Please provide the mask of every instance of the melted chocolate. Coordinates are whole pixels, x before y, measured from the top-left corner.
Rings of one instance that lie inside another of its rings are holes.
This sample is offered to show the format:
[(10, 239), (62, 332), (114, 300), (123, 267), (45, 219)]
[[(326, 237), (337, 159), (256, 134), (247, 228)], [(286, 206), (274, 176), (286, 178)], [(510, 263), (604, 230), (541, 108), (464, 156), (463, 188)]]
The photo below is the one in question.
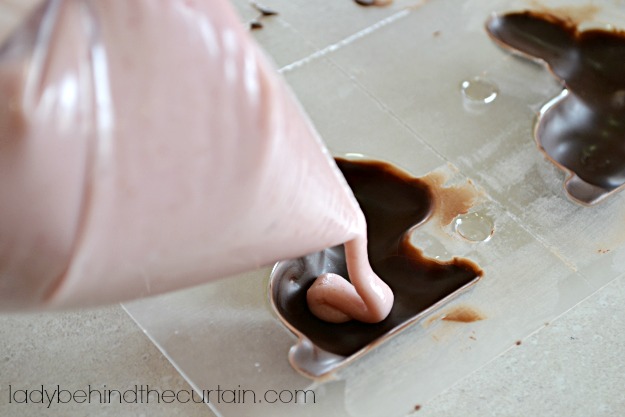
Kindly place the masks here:
[(252, 30), (261, 29), (263, 28), (263, 24), (259, 21), (257, 20), (253, 20), (251, 21), (250, 22), (250, 29)]
[(469, 307), (463, 306), (459, 306), (444, 314), (441, 320), (448, 321), (452, 321), (456, 322), (469, 323), (482, 320), (485, 318), (481, 313), (474, 309)]
[(473, 282), (482, 275), (481, 269), (470, 261), (456, 258), (446, 263), (424, 257), (420, 251), (409, 243), (410, 229), (430, 218), (435, 205), (434, 193), (427, 181), (412, 177), (388, 164), (375, 161), (351, 161), (337, 159), (338, 165), (359, 202), (367, 220), (369, 259), (374, 270), (391, 288), (395, 295), (395, 303), (389, 316), (380, 323), (368, 324), (355, 321), (339, 324), (324, 322), (313, 315), (307, 307), (306, 292), (319, 274), (326, 272), (334, 272), (347, 277), (341, 246), (294, 261), (298, 264), (272, 286), (274, 303), (281, 316), (293, 327), (310, 339), (314, 345), (326, 351), (344, 356), (351, 355), (456, 291)]
[(251, 6), (261, 13), (262, 16), (269, 16), (278, 15), (278, 12), (270, 8), (265, 6), (258, 3), (253, 2), (252, 1)]
[(250, 30), (255, 30), (262, 29), (264, 26), (261, 20), (266, 17), (278, 15), (278, 12), (272, 9), (260, 4), (251, 1), (250, 5), (260, 13), (257, 17), (249, 22), (249, 26)]
[(362, 6), (384, 6), (388, 5), (393, 1), (391, 0), (354, 0), (354, 2)]
[(487, 31), (495, 41), (506, 47), (546, 62), (554, 76), (560, 80), (568, 92), (551, 101), (544, 109), (536, 127), (535, 134), (539, 146), (552, 161), (569, 172), (570, 176), (566, 184), (567, 191), (572, 198), (586, 204), (596, 203), (625, 184), (625, 33), (620, 31), (594, 30), (580, 31), (570, 19), (563, 19), (551, 14), (527, 11), (492, 17), (486, 24)]

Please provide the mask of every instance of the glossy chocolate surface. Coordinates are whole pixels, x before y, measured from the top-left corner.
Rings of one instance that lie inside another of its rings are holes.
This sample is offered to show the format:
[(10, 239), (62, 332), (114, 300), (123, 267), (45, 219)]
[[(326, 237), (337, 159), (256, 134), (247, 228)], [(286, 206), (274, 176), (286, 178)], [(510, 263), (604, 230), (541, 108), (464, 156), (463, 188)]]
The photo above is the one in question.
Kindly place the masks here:
[(502, 46), (547, 63), (553, 75), (561, 81), (566, 91), (546, 105), (539, 118), (535, 131), (536, 140), (540, 148), (552, 161), (570, 174), (565, 187), (571, 197), (584, 204), (596, 203), (625, 184), (625, 32), (598, 29), (579, 31), (576, 24), (569, 20), (545, 13), (526, 11), (495, 16), (487, 22), (486, 27), (490, 36)]
[(342, 246), (295, 260), (293, 268), (272, 286), (273, 297), (277, 310), (289, 324), (310, 339), (315, 346), (329, 352), (344, 356), (349, 356), (417, 315), (459, 289), (473, 282), (482, 275), (481, 269), (469, 260), (456, 259), (443, 263), (424, 257), (420, 250), (411, 245), (409, 237), (411, 229), (429, 218), (436, 205), (435, 195), (427, 181), (412, 177), (388, 164), (375, 161), (350, 161), (337, 159), (338, 164), (360, 204), (367, 220), (369, 258), (374, 271), (390, 286), (395, 295), (395, 303), (389, 316), (382, 322), (375, 324), (367, 324), (355, 321), (339, 324), (331, 324), (318, 319), (309, 311), (306, 300), (306, 292), (317, 276), (325, 272), (335, 272), (347, 278), (347, 273), (343, 258)]

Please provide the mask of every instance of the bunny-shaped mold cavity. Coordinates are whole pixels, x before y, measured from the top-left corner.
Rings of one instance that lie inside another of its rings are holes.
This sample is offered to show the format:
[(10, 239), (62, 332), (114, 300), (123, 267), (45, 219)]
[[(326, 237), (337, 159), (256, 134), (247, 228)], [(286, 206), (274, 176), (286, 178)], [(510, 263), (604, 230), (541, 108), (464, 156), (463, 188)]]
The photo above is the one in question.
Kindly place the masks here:
[[(448, 261), (439, 261), (427, 257), (410, 242), (411, 231), (433, 218), (446, 215), (444, 203), (453, 201), (451, 189), (445, 189), (449, 195), (445, 202), (440, 190), (426, 178), (416, 178), (390, 164), (380, 161), (355, 161), (337, 158), (337, 163), (358, 201), (367, 221), (369, 260), (373, 269), (389, 286), (395, 295), (395, 301), (388, 317), (378, 323), (365, 323), (354, 320), (338, 324), (325, 322), (314, 316), (307, 304), (307, 292), (317, 277), (328, 272), (348, 277), (343, 248), (338, 246), (304, 257), (278, 263), (272, 272), (270, 295), (272, 305), (282, 322), (299, 337), (299, 342), (290, 350), (290, 361), (296, 370), (313, 377), (319, 377), (353, 360), (423, 316), (428, 310), (445, 302), (462, 290), (477, 282), (483, 273), (480, 267), (468, 259), (454, 258)], [(464, 209), (457, 207), (449, 221)]]
[(562, 82), (564, 90), (560, 95), (551, 100), (542, 108), (535, 126), (535, 139), (539, 147), (552, 162), (568, 173), (564, 186), (567, 193), (574, 201), (586, 205), (593, 205), (625, 187), (625, 32), (596, 29), (580, 31), (574, 22), (550, 14), (525, 11), (492, 16), (486, 23), (487, 32), (499, 44), (533, 59), (539, 59), (545, 62), (554, 76)]

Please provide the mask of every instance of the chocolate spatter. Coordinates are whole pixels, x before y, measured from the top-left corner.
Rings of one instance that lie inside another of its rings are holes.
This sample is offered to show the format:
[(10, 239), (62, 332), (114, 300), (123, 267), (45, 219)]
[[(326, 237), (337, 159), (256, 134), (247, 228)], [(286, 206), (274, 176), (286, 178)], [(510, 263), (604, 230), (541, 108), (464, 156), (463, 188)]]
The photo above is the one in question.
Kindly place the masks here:
[(255, 2), (251, 2), (250, 5), (260, 13), (257, 17), (249, 22), (249, 26), (250, 30), (258, 30), (263, 28), (264, 26), (261, 20), (269, 16), (273, 16), (278, 15), (278, 12), (270, 8)]
[(467, 306), (459, 306), (447, 312), (442, 316), (442, 320), (447, 321), (467, 323), (483, 320), (485, 319), (484, 315), (475, 309)]
[(250, 29), (254, 30), (258, 29), (262, 29), (263, 28), (263, 24), (259, 21), (257, 20), (253, 20), (249, 22), (250, 28)]
[(354, 0), (354, 2), (362, 6), (386, 6), (392, 3), (393, 0)]
[(548, 103), (542, 110), (535, 129), (535, 138), (542, 151), (557, 165), (569, 173), (565, 186), (567, 193), (575, 200), (584, 204), (594, 204), (625, 185), (625, 32), (596, 29), (581, 31), (571, 19), (564, 19), (550, 14), (525, 11), (495, 16), (487, 21), (486, 28), (491, 37), (501, 45), (530, 57), (546, 62), (554, 76), (561, 81), (565, 89), (562, 94)]
[(424, 257), (421, 251), (410, 244), (410, 230), (428, 219), (436, 205), (435, 194), (427, 181), (413, 177), (389, 164), (377, 161), (350, 161), (337, 158), (337, 163), (358, 201), (367, 220), (369, 259), (373, 269), (391, 288), (395, 296), (395, 302), (389, 316), (380, 323), (370, 324), (354, 321), (338, 324), (324, 322), (313, 315), (306, 305), (306, 292), (317, 276), (327, 272), (334, 272), (348, 278), (340, 246), (299, 259), (289, 273), (272, 286), (274, 303), (282, 318), (323, 350), (343, 356), (351, 355), (456, 291), (477, 280), (482, 274), (482, 270), (472, 261), (456, 258), (444, 263)]
[(278, 15), (277, 11), (268, 7), (252, 1), (251, 6), (261, 13), (262, 16), (269, 16)]

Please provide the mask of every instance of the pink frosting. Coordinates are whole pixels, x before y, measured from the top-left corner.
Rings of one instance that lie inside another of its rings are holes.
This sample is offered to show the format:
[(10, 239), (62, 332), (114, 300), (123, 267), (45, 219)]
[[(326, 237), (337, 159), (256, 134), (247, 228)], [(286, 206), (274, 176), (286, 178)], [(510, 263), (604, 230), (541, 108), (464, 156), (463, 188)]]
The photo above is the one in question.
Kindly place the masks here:
[(323, 274), (317, 278), (307, 292), (307, 301), (310, 309), (317, 317), (328, 322), (341, 323), (354, 319), (362, 322), (373, 323), (381, 321), (388, 316), (393, 305), (394, 296), (389, 286), (374, 273), (368, 261), (366, 237), (360, 236), (345, 243), (345, 252), (348, 271), (351, 279), (351, 283), (339, 275), (331, 273)]

